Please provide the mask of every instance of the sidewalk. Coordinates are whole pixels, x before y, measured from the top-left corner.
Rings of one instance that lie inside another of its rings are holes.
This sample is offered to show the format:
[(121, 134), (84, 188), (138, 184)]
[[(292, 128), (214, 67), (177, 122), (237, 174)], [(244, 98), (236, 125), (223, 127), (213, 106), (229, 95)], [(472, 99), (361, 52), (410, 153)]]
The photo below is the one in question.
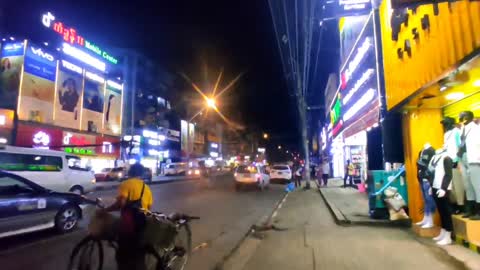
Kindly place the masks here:
[(343, 188), (343, 179), (334, 178), (329, 179), (328, 186), (320, 188), (320, 192), (325, 202), (334, 216), (335, 219), (338, 224), (350, 224), (376, 226), (399, 227), (410, 227), (412, 221), (408, 220), (393, 221), (378, 219), (373, 219), (369, 217), (368, 193), (360, 193), (358, 190), (351, 187)]
[(273, 216), (273, 229), (267, 231), (251, 233), (242, 243), (234, 254), (227, 259), (219, 269), (230, 270), (245, 270), (266, 269), (287, 270), (296, 269), (300, 270), (321, 269), (389, 269), (393, 270), (428, 269), (442, 270), (447, 269), (480, 269), (480, 256), (463, 247), (453, 245), (448, 247), (464, 257), (464, 263), (448, 255), (446, 251), (432, 244), (432, 240), (418, 239), (409, 229), (362, 226), (339, 226), (334, 222), (330, 213), (317, 190), (313, 189), (306, 191), (297, 191), (290, 193)]

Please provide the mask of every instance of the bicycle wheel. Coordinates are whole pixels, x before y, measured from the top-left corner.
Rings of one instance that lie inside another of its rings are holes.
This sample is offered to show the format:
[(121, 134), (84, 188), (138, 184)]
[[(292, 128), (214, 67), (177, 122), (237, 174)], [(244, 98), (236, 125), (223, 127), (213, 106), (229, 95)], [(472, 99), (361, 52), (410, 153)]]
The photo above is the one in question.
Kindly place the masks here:
[(71, 254), (67, 270), (101, 270), (103, 267), (103, 256), (104, 258), (103, 247), (101, 241), (93, 238), (91, 236), (87, 236), (78, 243), (74, 248)]
[(183, 270), (187, 263), (189, 257), (191, 253), (191, 230), (189, 225), (186, 223), (179, 226), (177, 230), (177, 234), (174, 240), (174, 249), (171, 253), (170, 258), (168, 265), (170, 270)]

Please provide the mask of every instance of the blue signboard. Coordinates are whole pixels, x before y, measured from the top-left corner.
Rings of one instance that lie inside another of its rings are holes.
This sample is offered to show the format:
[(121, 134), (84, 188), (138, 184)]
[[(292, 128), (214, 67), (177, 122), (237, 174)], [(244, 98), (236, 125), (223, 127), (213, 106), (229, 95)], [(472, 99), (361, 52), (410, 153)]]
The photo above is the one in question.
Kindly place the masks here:
[(2, 47), (2, 57), (14, 56), (18, 56), (23, 55), (24, 51), (24, 42), (14, 42), (12, 43), (4, 43)]
[(333, 135), (335, 136), (342, 130), (348, 127), (359, 119), (368, 112), (379, 105), (379, 92), (377, 68), (377, 60), (375, 50), (375, 46), (373, 22), (373, 16), (370, 16), (363, 31), (360, 35), (355, 46), (353, 47), (352, 51), (341, 70), (340, 81), (339, 99), (336, 106), (341, 107), (337, 110), (341, 113), (341, 120), (333, 126)]
[(51, 81), (55, 81), (56, 69), (56, 58), (52, 53), (46, 52), (43, 48), (30, 44), (27, 48), (25, 55), (25, 72), (27, 72), (34, 75)]

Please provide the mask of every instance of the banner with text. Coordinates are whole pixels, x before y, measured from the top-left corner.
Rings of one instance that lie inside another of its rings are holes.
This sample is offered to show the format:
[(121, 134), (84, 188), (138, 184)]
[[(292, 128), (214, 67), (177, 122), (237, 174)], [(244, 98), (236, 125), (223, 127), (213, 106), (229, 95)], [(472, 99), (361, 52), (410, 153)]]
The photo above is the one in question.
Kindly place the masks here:
[(0, 70), (0, 107), (15, 110), (17, 105), (17, 100), (19, 89), (21, 71), (24, 61), (24, 42), (15, 42), (13, 43), (4, 43), (1, 49), (1, 57), (0, 61), (1, 65)]
[(55, 83), (57, 63), (56, 59), (53, 54), (46, 51), (44, 49), (33, 44), (29, 44), (26, 49), (25, 56), (24, 71), (19, 99), (20, 99), (18, 111), (20, 121), (22, 120), (53, 124), (53, 114), (55, 90)]

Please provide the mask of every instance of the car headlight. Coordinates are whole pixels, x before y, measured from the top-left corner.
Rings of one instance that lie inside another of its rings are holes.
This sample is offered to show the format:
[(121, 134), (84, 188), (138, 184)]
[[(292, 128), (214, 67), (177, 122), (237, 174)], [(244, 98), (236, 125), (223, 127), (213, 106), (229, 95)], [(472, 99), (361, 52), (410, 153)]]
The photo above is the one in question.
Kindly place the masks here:
[(188, 174), (191, 175), (192, 173), (191, 169), (190, 171), (189, 169)]
[(118, 177), (122, 177), (124, 175), (121, 173), (122, 172), (118, 173)]
[(199, 170), (195, 170), (195, 174), (198, 175), (200, 174), (200, 171)]
[(96, 183), (96, 179), (94, 177), (91, 181), (92, 184), (95, 184)]

